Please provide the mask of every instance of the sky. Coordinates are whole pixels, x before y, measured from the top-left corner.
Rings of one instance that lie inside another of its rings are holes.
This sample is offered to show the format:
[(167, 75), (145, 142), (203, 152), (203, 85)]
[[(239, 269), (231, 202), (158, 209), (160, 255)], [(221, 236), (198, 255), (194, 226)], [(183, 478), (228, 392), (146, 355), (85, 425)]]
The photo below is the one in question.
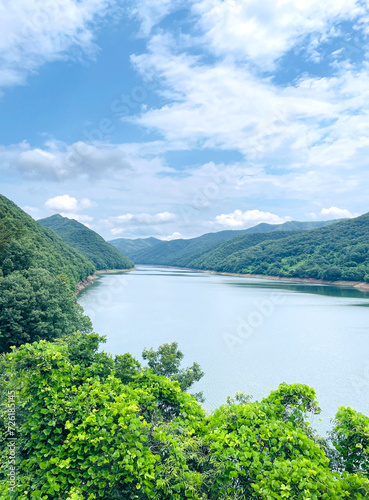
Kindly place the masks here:
[(243, 229), (262, 222), (279, 223), (290, 220), (323, 220), (356, 216), (369, 211), (369, 0), (160, 0), (1, 0), (0, 11), (0, 191), (36, 219), (59, 213), (84, 223), (107, 239), (155, 236), (162, 239), (187, 238), (225, 229)]

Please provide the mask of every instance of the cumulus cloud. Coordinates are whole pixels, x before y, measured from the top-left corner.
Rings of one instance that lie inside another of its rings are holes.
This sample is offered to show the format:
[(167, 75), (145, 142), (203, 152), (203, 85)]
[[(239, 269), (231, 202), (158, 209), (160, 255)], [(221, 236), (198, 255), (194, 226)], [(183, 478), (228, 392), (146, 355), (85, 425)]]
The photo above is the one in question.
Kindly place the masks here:
[(116, 4), (115, 0), (56, 0), (48, 2), (41, 0), (4, 0), (0, 6), (0, 87), (4, 87), (24, 83), (28, 75), (34, 72), (43, 64), (54, 60), (80, 57), (81, 54), (93, 55), (96, 50), (93, 30), (95, 23), (114, 8)]
[(98, 179), (112, 171), (125, 171), (133, 169), (125, 156), (124, 146), (105, 144), (89, 144), (79, 141), (70, 145), (60, 141), (52, 140), (45, 142), (43, 148), (34, 148), (26, 141), (8, 146), (0, 146), (0, 170), (6, 172), (9, 176), (16, 175), (35, 180), (42, 179), (57, 182), (61, 182), (81, 176)]
[(233, 228), (246, 228), (251, 227), (263, 222), (273, 224), (277, 224), (292, 220), (291, 217), (281, 217), (275, 214), (269, 212), (265, 212), (257, 210), (251, 210), (243, 212), (240, 210), (236, 210), (232, 213), (226, 214), (222, 214), (215, 217), (215, 224), (226, 227)]
[(358, 216), (358, 214), (354, 215), (349, 210), (336, 207), (332, 207), (328, 208), (323, 208), (320, 213), (321, 216), (331, 219), (346, 218), (352, 218)]
[(276, 60), (293, 48), (296, 44), (305, 42), (308, 36), (314, 34), (313, 44), (315, 49), (317, 43), (317, 35), (324, 41), (336, 32), (331, 28), (336, 22), (360, 19), (365, 16), (366, 9), (360, 0), (326, 0), (322, 2), (318, 0), (286, 0), (280, 3), (273, 0), (250, 0), (246, 1), (238, 0), (202, 0), (193, 4), (193, 10), (199, 17), (199, 25), (204, 31), (204, 37), (211, 50), (217, 54), (227, 56), (232, 55), (237, 58), (244, 58), (265, 69), (270, 69)]
[(168, 212), (161, 212), (163, 213), (151, 214), (146, 213), (134, 214), (128, 213), (113, 217), (111, 217), (106, 220), (102, 221), (106, 226), (110, 227), (110, 231), (112, 235), (117, 235), (121, 234), (126, 231), (127, 227), (132, 226), (152, 226), (170, 223), (174, 222), (178, 219), (175, 214)]
[[(58, 196), (48, 199), (45, 203), (45, 208), (49, 210), (56, 211), (64, 211), (68, 213), (94, 207), (96, 204), (87, 198), (85, 198), (79, 201), (77, 199), (66, 194)], [(72, 217), (68, 216), (70, 218), (76, 218)]]

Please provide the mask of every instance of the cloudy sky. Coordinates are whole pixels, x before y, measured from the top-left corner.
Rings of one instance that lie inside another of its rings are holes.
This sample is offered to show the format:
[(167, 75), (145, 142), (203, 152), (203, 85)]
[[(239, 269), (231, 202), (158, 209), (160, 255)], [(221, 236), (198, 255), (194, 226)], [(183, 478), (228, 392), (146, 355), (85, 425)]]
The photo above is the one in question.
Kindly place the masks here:
[(369, 211), (369, 0), (3, 0), (0, 4), (0, 161), (1, 191), (37, 219), (57, 213), (83, 221), (106, 238), (157, 236), (164, 239), (195, 236), (212, 231), (247, 228), (262, 221), (276, 223), (288, 220), (328, 219), (353, 216)]

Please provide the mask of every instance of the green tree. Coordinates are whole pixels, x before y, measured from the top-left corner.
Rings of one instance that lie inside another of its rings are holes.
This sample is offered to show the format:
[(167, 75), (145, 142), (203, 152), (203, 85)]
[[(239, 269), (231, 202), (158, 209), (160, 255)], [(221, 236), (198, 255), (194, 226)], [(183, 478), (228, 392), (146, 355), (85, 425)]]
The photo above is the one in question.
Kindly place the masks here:
[(339, 453), (341, 469), (353, 473), (361, 473), (369, 476), (369, 418), (366, 416), (350, 408), (341, 406), (336, 414), (334, 422), (334, 428), (331, 437), (333, 444)]
[[(159, 347), (156, 352), (153, 348), (144, 350), (142, 354), (143, 359), (148, 361), (148, 367), (152, 370), (154, 374), (170, 378), (170, 379), (178, 381), (182, 391), (187, 391), (193, 384), (201, 379), (204, 375), (198, 363), (194, 362), (191, 367), (184, 369), (180, 369), (180, 365), (185, 355), (178, 349), (178, 345), (177, 341), (172, 343), (166, 343)], [(197, 393), (195, 397), (202, 399), (202, 393)]]
[(82, 309), (76, 302), (69, 288), (62, 280), (55, 277), (45, 269), (31, 269), (24, 271), (15, 271), (6, 277), (0, 278), (0, 352), (8, 351), (11, 346), (18, 346), (24, 343), (40, 339), (53, 339), (74, 331), (89, 332), (92, 328), (90, 320), (82, 314)]

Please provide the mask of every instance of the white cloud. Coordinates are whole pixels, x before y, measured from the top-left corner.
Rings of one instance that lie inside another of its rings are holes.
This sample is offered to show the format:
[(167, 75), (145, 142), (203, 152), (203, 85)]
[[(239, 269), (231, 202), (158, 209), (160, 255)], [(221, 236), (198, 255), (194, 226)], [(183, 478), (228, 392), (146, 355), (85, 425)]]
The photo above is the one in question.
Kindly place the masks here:
[(268, 212), (264, 212), (257, 210), (251, 210), (243, 212), (240, 210), (236, 210), (232, 213), (226, 214), (222, 214), (215, 217), (215, 224), (226, 227), (235, 228), (247, 228), (263, 222), (273, 224), (277, 224), (292, 220), (291, 217), (285, 217), (283, 218), (275, 214)]
[(138, 3), (137, 0), (133, 0), (131, 10), (131, 14), (139, 19), (141, 23), (141, 35), (146, 36), (150, 33), (153, 27), (169, 14), (177, 9), (183, 2), (183, 0), (140, 0)]
[(96, 50), (93, 29), (98, 20), (112, 10), (115, 6), (115, 0), (53, 0), (46, 2), (42, 0), (3, 0), (0, 5), (0, 73), (0, 87), (24, 83), (28, 74), (33, 73), (43, 64), (54, 60), (79, 57), (81, 53), (91, 56)]
[[(85, 198), (79, 201), (77, 199), (66, 194), (58, 196), (48, 199), (45, 203), (45, 208), (49, 210), (56, 211), (74, 212), (88, 208), (94, 207), (96, 205), (90, 199)], [(75, 218), (73, 217), (67, 216), (70, 218)], [(88, 217), (87, 215), (82, 217)]]
[(62, 196), (57, 196), (53, 198), (48, 199), (45, 203), (45, 207), (50, 210), (55, 210), (60, 211), (58, 210), (72, 211), (76, 210), (78, 206), (78, 202), (76, 198), (71, 197), (68, 195), (60, 195)]
[(332, 207), (328, 208), (323, 208), (320, 213), (321, 216), (331, 219), (346, 218), (352, 218), (358, 216), (358, 214), (354, 215), (349, 210), (336, 207)]
[(111, 217), (101, 222), (112, 229), (110, 229), (111, 234), (116, 236), (125, 232), (128, 226), (152, 226), (170, 223), (174, 222), (178, 219), (175, 214), (168, 212), (163, 212), (161, 213), (153, 214), (143, 213), (137, 214), (133, 214), (129, 213), (117, 216)]
[(57, 140), (48, 140), (42, 148), (33, 148), (26, 141), (8, 146), (0, 146), (0, 169), (10, 176), (17, 175), (30, 179), (41, 179), (59, 182), (63, 182), (69, 179), (74, 179), (78, 176), (83, 176), (89, 178), (99, 178), (113, 171), (123, 171), (130, 170), (131, 166), (127, 160), (123, 146), (106, 144), (90, 144), (80, 141), (69, 145)]
[(293, 48), (299, 42), (303, 42), (309, 34), (314, 34), (313, 48), (310, 52), (310, 56), (317, 57), (316, 47), (317, 35), (324, 40), (333, 34), (332, 26), (339, 21), (360, 19), (367, 12), (359, 0), (290, 0), (279, 1), (271, 0), (265, 0), (261, 2), (257, 0), (202, 0), (194, 3), (193, 10), (199, 17), (199, 24), (204, 31), (204, 39), (212, 51), (219, 55), (232, 56), (240, 58), (246, 58), (264, 69), (270, 69), (276, 60)]

